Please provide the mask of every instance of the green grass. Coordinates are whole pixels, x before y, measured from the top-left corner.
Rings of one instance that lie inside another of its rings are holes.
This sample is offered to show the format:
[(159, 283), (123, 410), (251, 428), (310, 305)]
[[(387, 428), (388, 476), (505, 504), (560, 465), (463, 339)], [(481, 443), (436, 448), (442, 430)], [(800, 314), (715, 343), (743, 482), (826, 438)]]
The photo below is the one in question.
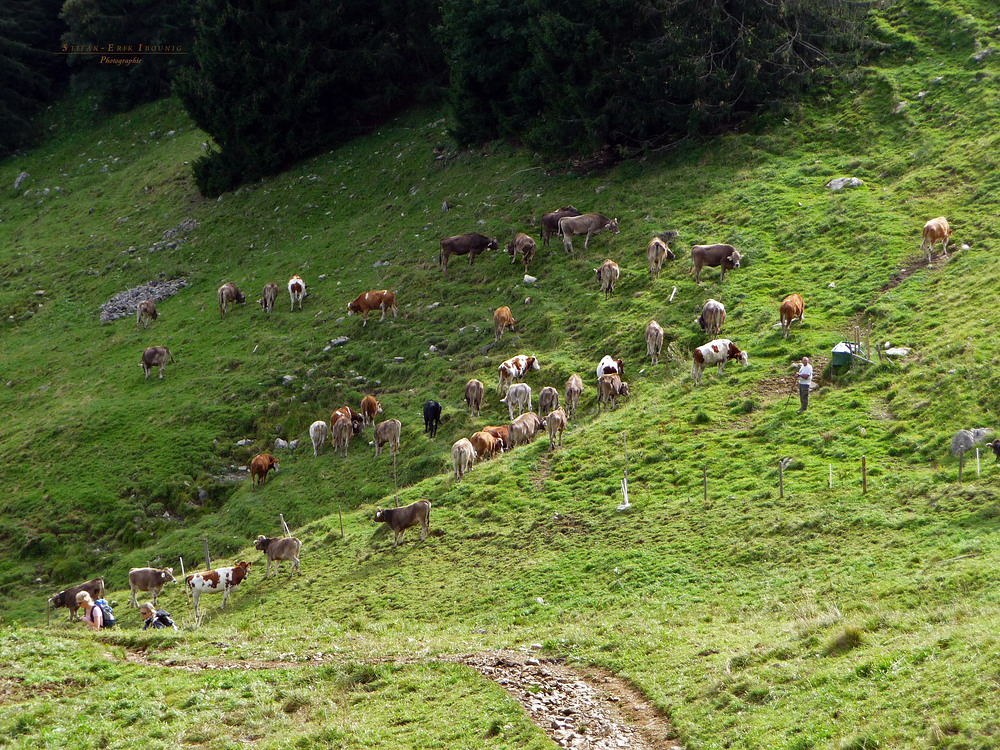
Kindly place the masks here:
[[(605, 666), (629, 678), (670, 716), (686, 748), (998, 747), (993, 680), (1000, 669), (996, 628), (1000, 470), (984, 455), (981, 479), (969, 460), (963, 485), (947, 446), (957, 429), (996, 424), (1000, 264), (991, 248), (1000, 215), (995, 55), (975, 64), (970, 54), (996, 41), (993, 5), (965, 0), (894, 5), (880, 18), (883, 58), (785, 114), (709, 143), (691, 143), (588, 177), (551, 169), (504, 143), (465, 153), (448, 150), (447, 124), (436, 111), (414, 111), (358, 141), (213, 202), (197, 197), (188, 169), (205, 139), (172, 101), (92, 122), (88, 101), (68, 102), (46, 147), (0, 164), (0, 435), (0, 590), (5, 594), (0, 660), (38, 690), (15, 689), (0, 724), (15, 746), (69, 744), (81, 717), (114, 742), (227, 746), (264, 732), (254, 745), (548, 746), (503, 692), (462, 668), (434, 661), (436, 655), (539, 642), (552, 654)], [(277, 534), (280, 512), (304, 541), (302, 578), (264, 583), (258, 568), (221, 613), (210, 598), (200, 629), (176, 587), (164, 599), (183, 629), (175, 637), (135, 633), (139, 618), (124, 606), (127, 569), (154, 560), (198, 568), (204, 538), (219, 561), (247, 558), (256, 533)], [(579, 415), (554, 453), (543, 439), (476, 469), (457, 485), (450, 476), (450, 444), (482, 425), (507, 421), (494, 390), (496, 364), (515, 353), (537, 354), (543, 369), (527, 378), (535, 393), (579, 371), (586, 385)], [(399, 551), (371, 520), (376, 505), (393, 504), (392, 462), (356, 440), (345, 462), (330, 450), (315, 460), (308, 448), (308, 424), (368, 392), (403, 423), (398, 502), (432, 499), (432, 536), (422, 545), (412, 529)], [(537, 254), (529, 287), (506, 255), (453, 260), (446, 281), (437, 266), (438, 238), (470, 230), (508, 237), (566, 203), (618, 217), (623, 231), (569, 257), (557, 243)], [(908, 360), (829, 377), (801, 417), (772, 386), (802, 355), (819, 356), (870, 320), (873, 340), (913, 347)], [(99, 572), (115, 590), (121, 629), (96, 638), (70, 629), (62, 609), (46, 629), (44, 596)], [(690, 385), (688, 352), (704, 340), (693, 321), (708, 296), (724, 301), (730, 314), (722, 333), (750, 352), (751, 367), (707, 371), (700, 390)], [(161, 275), (189, 279), (147, 333), (127, 319), (100, 326), (97, 307), (115, 293)], [(632, 395), (613, 412), (596, 416), (593, 364), (606, 352), (625, 358)], [(278, 436), (303, 440), (258, 492), (224, 478)], [(688, 273), (691, 244), (732, 241), (748, 260), (723, 283), (708, 269), (698, 289)], [(221, 658), (299, 663), (318, 651), (335, 657), (321, 666), (205, 674), (164, 667)], [(397, 289), (400, 317), (364, 328), (344, 308), (357, 293), (374, 288)], [(922, 224), (943, 213), (954, 226), (954, 256), (928, 270), (918, 254)], [(292, 314), (281, 296), (271, 319), (253, 305), (266, 281), (284, 282), (294, 272), (305, 277), (311, 296)], [(678, 259), (650, 282), (643, 250), (650, 235), (676, 228)], [(679, 359), (645, 368), (643, 332), (650, 317), (660, 322)], [(149, 344), (167, 344), (177, 360), (162, 380), (142, 380), (138, 357)], [(776, 327), (778, 302), (794, 290), (806, 300), (806, 319), (784, 341)], [(219, 320), (214, 291), (227, 279), (237, 282), (251, 303)], [(611, 301), (603, 301), (592, 271), (608, 256), (625, 272)], [(149, 254), (145, 248), (188, 217), (200, 223), (185, 245)], [(491, 351), (492, 309), (509, 304), (520, 326)], [(465, 415), (461, 390), (471, 376), (488, 386), (482, 419)], [(445, 404), (445, 420), (435, 441), (423, 435), (420, 408), (428, 397)], [(617, 513), (626, 434), (632, 510)], [(193, 718), (184, 704), (203, 689), (218, 712)], [(831, 194), (825, 182), (846, 174), (864, 179), (865, 187)], [(791, 456), (780, 498), (776, 464)], [(23, 169), (32, 175), (16, 194), (9, 186)], [(368, 663), (383, 656), (407, 659), (400, 666)], [(868, 466), (868, 493), (861, 493), (861, 457)], [(351, 343), (323, 351), (340, 334)]]

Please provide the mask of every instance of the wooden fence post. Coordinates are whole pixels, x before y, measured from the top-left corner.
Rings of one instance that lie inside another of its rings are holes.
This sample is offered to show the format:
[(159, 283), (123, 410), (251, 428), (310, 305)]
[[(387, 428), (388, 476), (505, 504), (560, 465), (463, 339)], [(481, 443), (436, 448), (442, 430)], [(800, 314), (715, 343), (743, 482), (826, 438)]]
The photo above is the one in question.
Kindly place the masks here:
[(279, 516), (282, 527), (286, 538), (291, 536), (289, 528), (284, 518), (283, 514), (282, 512)]
[(342, 540), (344, 537), (344, 531), (343, 526), (342, 511), (340, 506), (338, 506), (338, 513), (340, 520), (340, 526)]
[(210, 555), (209, 550), (209, 546), (207, 538), (203, 540), (204, 551), (206, 564), (206, 570), (211, 570), (212, 568)]
[(183, 557), (180, 557), (180, 565), (182, 573), (182, 581), (185, 581), (184, 585), (185, 595), (186, 600), (190, 601), (190, 593), (186, 584), (186, 575), (184, 567)]

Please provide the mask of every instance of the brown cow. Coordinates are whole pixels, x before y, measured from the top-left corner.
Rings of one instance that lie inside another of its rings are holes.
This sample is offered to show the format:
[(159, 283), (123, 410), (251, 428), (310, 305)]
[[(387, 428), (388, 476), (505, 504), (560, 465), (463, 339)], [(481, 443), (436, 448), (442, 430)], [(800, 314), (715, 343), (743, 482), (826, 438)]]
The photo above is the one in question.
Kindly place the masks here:
[(804, 320), (804, 300), (799, 294), (793, 293), (784, 299), (780, 305), (779, 312), (783, 338), (787, 338), (790, 326), (795, 319)]
[(105, 597), (105, 586), (103, 577), (98, 577), (89, 581), (67, 589), (54, 595), (49, 601), (53, 608), (68, 607), (70, 623), (75, 621), (79, 606), (76, 598), (78, 593), (85, 591), (89, 593), (94, 600)]
[(522, 232), (518, 232), (506, 247), (506, 251), (511, 255), (513, 265), (516, 261), (516, 256), (519, 252), (522, 256), (522, 262), (524, 266), (525, 272), (527, 272), (528, 266), (536, 251), (536, 244), (533, 238)]
[(574, 235), (586, 235), (585, 244), (585, 251), (589, 246), (589, 239), (595, 235), (607, 231), (615, 235), (619, 234), (619, 230), (617, 218), (611, 220), (599, 213), (593, 213), (577, 216), (567, 216), (560, 219), (558, 223), (559, 233), (563, 236), (564, 250), (570, 253), (574, 252), (572, 241)]
[(137, 307), (137, 319), (136, 326), (139, 331), (140, 325), (145, 328), (148, 328), (152, 321), (156, 320), (159, 315), (153, 300), (147, 299), (141, 301)]
[(159, 378), (163, 380), (165, 367), (168, 362), (175, 363), (168, 348), (159, 346), (146, 347), (142, 356), (142, 361), (140, 365), (144, 371), (145, 379), (148, 379), (150, 372), (158, 366), (160, 371)]
[(484, 386), (482, 382), (477, 379), (471, 379), (466, 386), (464, 395), (468, 410), (473, 417), (479, 416), (482, 405), (484, 390)]
[(516, 322), (509, 307), (504, 306), (497, 309), (494, 313), (494, 319), (495, 341), (499, 341), (502, 337), (504, 330), (508, 328), (513, 332)]
[(495, 439), (496, 443), (495, 449), (502, 453), (510, 448), (509, 425), (504, 425), (500, 426), (485, 426), (482, 431), (489, 434)]
[(276, 473), (280, 467), (280, 461), (270, 454), (262, 453), (252, 459), (250, 465), (250, 472), (252, 483), (252, 491), (257, 486), (262, 485), (266, 479), (268, 474), (273, 469)]
[(239, 291), (235, 284), (231, 282), (227, 282), (220, 287), (217, 293), (220, 313), (220, 317), (224, 318), (229, 309), (229, 305), (237, 303), (245, 304), (245, 295)]
[(700, 285), (700, 274), (703, 267), (721, 267), (720, 282), (724, 281), (725, 271), (739, 268), (742, 257), (730, 244), (715, 244), (711, 245), (694, 245), (691, 250), (692, 268), (690, 272), (695, 274), (696, 283)]
[(647, 245), (646, 254), (649, 264), (649, 271), (652, 278), (658, 278), (665, 260), (674, 260), (675, 256), (665, 241), (659, 237), (653, 237)]
[(361, 411), (363, 419), (363, 426), (374, 425), (376, 415), (383, 413), (383, 409), (375, 397), (367, 395), (361, 400)]
[(567, 417), (565, 412), (562, 408), (558, 408), (546, 416), (542, 423), (547, 429), (550, 439), (550, 450), (554, 449), (555, 445), (555, 439), (558, 432), (559, 444), (561, 447), (562, 435), (567, 423)]
[(422, 525), (421, 541), (425, 541), (429, 531), (429, 517), (432, 506), (431, 502), (426, 500), (420, 500), (400, 508), (378, 508), (374, 518), (375, 523), (386, 523), (395, 534), (393, 549), (397, 547), (407, 528), (418, 525)]
[(499, 250), (498, 240), (478, 233), (468, 233), (440, 239), (441, 249), (439, 256), (439, 265), (443, 265), (443, 272), (447, 272), (449, 256), (454, 255), (470, 255), (470, 266), (474, 264), (475, 256), (487, 250)]
[(942, 247), (943, 253), (947, 258), (947, 248), (952, 231), (946, 218), (942, 216), (928, 221), (923, 228), (923, 241), (921, 247), (921, 251), (928, 250), (928, 264), (931, 264), (934, 246), (938, 241), (942, 242)]
[(345, 405), (332, 413), (330, 420), (330, 431), (332, 436), (334, 426), (338, 418), (342, 416), (348, 419), (350, 422), (353, 434), (361, 434), (364, 424), (364, 419), (362, 415), (354, 410), (349, 406)]
[(718, 335), (727, 317), (725, 308), (723, 304), (713, 299), (710, 299), (705, 302), (700, 316), (696, 321), (699, 325), (702, 331), (711, 335)]
[(340, 452), (343, 457), (346, 459), (349, 442), (352, 434), (356, 433), (351, 420), (343, 415), (337, 415), (336, 419), (333, 423), (331, 430), (331, 440), (335, 450)]
[(546, 213), (542, 216), (540, 237), (543, 242), (543, 246), (548, 247), (550, 239), (552, 235), (558, 233), (558, 223), (560, 219), (567, 216), (571, 217), (580, 216), (581, 212), (576, 209), (572, 206), (564, 206), (553, 212)]
[(480, 431), (475, 433), (470, 437), (470, 441), (478, 457), (478, 461), (483, 461), (493, 457), (498, 449), (498, 441), (493, 435), (485, 431)]
[(602, 404), (607, 409), (615, 410), (618, 396), (627, 396), (629, 392), (629, 388), (627, 383), (622, 382), (617, 374), (610, 374), (601, 376), (598, 386), (598, 411), (600, 412)]
[(578, 374), (573, 374), (567, 381), (565, 387), (566, 408), (569, 410), (568, 415), (570, 418), (574, 417), (577, 409), (579, 400), (583, 387), (582, 380)]
[(398, 453), (400, 441), (401, 422), (397, 419), (389, 419), (376, 426), (374, 435), (375, 453), (376, 458), (380, 455), (383, 446), (388, 442), (392, 454)]
[(533, 410), (520, 415), (510, 423), (509, 430), (510, 444), (512, 448), (523, 444), (527, 444), (531, 442), (536, 434), (542, 428), (542, 419)]
[(158, 596), (166, 583), (176, 581), (173, 575), (173, 568), (168, 567), (161, 569), (149, 567), (131, 568), (128, 575), (129, 586), (131, 595), (130, 602), (134, 607), (138, 608), (136, 593), (140, 591), (149, 591), (152, 595), (154, 608), (156, 605)]
[(381, 309), (382, 313), (379, 323), (383, 321), (388, 310), (392, 309), (394, 319), (398, 313), (394, 292), (386, 290), (376, 290), (361, 294), (353, 301), (347, 304), (348, 316), (358, 313), (363, 315), (363, 327), (366, 326), (368, 313), (377, 309)]
[(550, 386), (545, 386), (539, 394), (539, 412), (544, 416), (559, 408), (559, 398), (558, 391), (554, 388)]
[(276, 300), (279, 288), (277, 284), (273, 282), (269, 282), (264, 285), (261, 299), (258, 301), (261, 307), (261, 309), (267, 313), (271, 313)]
[(257, 550), (265, 553), (267, 557), (266, 570), (264, 580), (269, 579), (272, 561), (275, 566), (275, 577), (277, 576), (282, 561), (292, 561), (289, 578), (297, 571), (301, 576), (299, 554), (302, 544), (299, 539), (292, 537), (284, 537), (268, 538), (263, 535), (258, 535), (254, 545)]
[(657, 321), (651, 320), (647, 326), (645, 333), (645, 338), (647, 345), (647, 356), (651, 356), (651, 365), (656, 366), (662, 348), (664, 337), (664, 333), (663, 329)]
[(606, 301), (613, 296), (614, 286), (621, 274), (620, 269), (617, 263), (610, 259), (606, 259), (600, 268), (594, 269), (601, 289), (605, 294)]

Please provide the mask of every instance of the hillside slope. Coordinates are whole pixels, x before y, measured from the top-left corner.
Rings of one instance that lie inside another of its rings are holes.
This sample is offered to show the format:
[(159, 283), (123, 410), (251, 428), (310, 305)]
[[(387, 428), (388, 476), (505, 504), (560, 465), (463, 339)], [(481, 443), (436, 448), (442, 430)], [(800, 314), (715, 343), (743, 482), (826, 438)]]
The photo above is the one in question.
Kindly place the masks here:
[[(236, 678), (257, 714), (212, 721), (190, 742), (225, 747), (265, 715), (282, 724), (273, 746), (338, 740), (363, 746), (368, 728), (347, 717), (347, 706), (366, 704), (376, 718), (393, 714), (392, 700), (416, 691), (453, 707), (446, 741), (403, 728), (375, 746), (546, 743), (519, 719), (498, 732), (491, 715), (511, 710), (502, 693), (466, 702), (485, 688), (460, 668), (433, 663), (433, 655), (539, 642), (552, 654), (603, 665), (629, 678), (669, 715), (686, 747), (997, 747), (989, 677), (996, 674), (998, 470), (990, 457), (960, 485), (948, 447), (955, 430), (995, 424), (998, 345), (992, 306), (1000, 271), (991, 243), (998, 228), (996, 54), (972, 57), (996, 41), (996, 10), (983, 1), (910, 2), (880, 19), (885, 58), (785, 115), (708, 143), (689, 143), (594, 175), (547, 170), (506, 144), (453, 153), (439, 112), (415, 111), (363, 139), (214, 202), (197, 197), (188, 170), (204, 139), (172, 101), (94, 123), (84, 100), (43, 150), (0, 163), (0, 186), (31, 176), (0, 202), (1, 409), (0, 588), (8, 597), (2, 657), (38, 685), (64, 684), (56, 654), (106, 658), (58, 618), (44, 631), (44, 595), (84, 577), (103, 573), (120, 601), (128, 567), (148, 563), (200, 565), (203, 538), (221, 561), (245, 557), (256, 533), (276, 533), (281, 512), (304, 541), (303, 577), (288, 585), (252, 577), (223, 612), (212, 609), (199, 629), (176, 588), (165, 599), (185, 627), (179, 636), (134, 635), (135, 616), (123, 609), (123, 631), (102, 636), (112, 660), (44, 710), (37, 695), (20, 695), (0, 725), (27, 748), (109, 695), (123, 703), (95, 728), (126, 741), (170, 743), (128, 716), (157, 711), (155, 698), (123, 698), (111, 681), (156, 676), (156, 663), (224, 653), (230, 658), (292, 660), (315, 651), (343, 656), (343, 664), (266, 689)], [(494, 392), (497, 363), (517, 353), (537, 354), (543, 368), (526, 379), (535, 393), (580, 372), (586, 385), (580, 417), (554, 452), (543, 439), (479, 467), (459, 483), (449, 475), (451, 442), (508, 417)], [(477, 230), (507, 241), (517, 229), (536, 235), (540, 213), (568, 203), (619, 218), (622, 231), (566, 256), (558, 242), (537, 254), (529, 286), (506, 255), (454, 258), (445, 279), (437, 265), (438, 238)], [(404, 425), (398, 466), (357, 439), (346, 458), (310, 455), (307, 426), (370, 392)], [(805, 415), (788, 403), (790, 365), (804, 355), (819, 357), (870, 321), (873, 340), (913, 347), (909, 358), (824, 378)], [(709, 296), (730, 310), (724, 334), (750, 353), (750, 367), (707, 372), (702, 389), (690, 383), (690, 350), (705, 341), (693, 320)], [(98, 307), (117, 292), (160, 277), (187, 281), (147, 332), (128, 319), (100, 325)], [(391, 504), (396, 483), (400, 503), (432, 499), (432, 537), (420, 544), (412, 530), (399, 551), (371, 519), (376, 504)], [(624, 358), (633, 393), (615, 412), (597, 414), (592, 368), (605, 352)], [(731, 241), (747, 259), (723, 284), (708, 270), (699, 289), (688, 272), (691, 244)], [(259, 491), (230, 478), (276, 437), (303, 441)], [(362, 326), (344, 307), (359, 291), (397, 289), (400, 317)], [(919, 251), (921, 225), (939, 214), (952, 222), (955, 253), (928, 268)], [(666, 229), (678, 230), (677, 259), (653, 282), (646, 271), (645, 243)], [(662, 323), (676, 358), (645, 368), (643, 330), (651, 317)], [(176, 358), (163, 380), (141, 378), (139, 355), (150, 344), (168, 345)], [(781, 339), (776, 306), (791, 291), (805, 296), (806, 320)], [(425, 658), (428, 664), (355, 675), (352, 662), (390, 655)], [(593, 270), (608, 256), (625, 271), (612, 301), (597, 290)], [(228, 279), (247, 292), (248, 304), (220, 319), (214, 293)], [(427, 397), (441, 399), (447, 416), (436, 440), (423, 435), (420, 410)], [(488, 386), (482, 419), (465, 414), (461, 389), (474, 376)], [(283, 282), (296, 272), (310, 285), (303, 311), (288, 311)], [(493, 309), (506, 303), (520, 323), (491, 349)], [(253, 304), (267, 280), (283, 288), (271, 317)], [(622, 435), (627, 438), (631, 511), (616, 512), (625, 464)], [(304, 719), (273, 717), (291, 694), (310, 708)], [(343, 713), (325, 710), (309, 686), (332, 686)], [(176, 247), (150, 247), (184, 222), (197, 224)], [(837, 176), (858, 176), (864, 186), (835, 193), (824, 185)], [(148, 651), (153, 664), (126, 665), (124, 649)], [(179, 695), (199, 683), (176, 676), (169, 690)], [(167, 725), (188, 726), (170, 697)], [(869, 469), (867, 494), (860, 488), (861, 457)], [(780, 497), (777, 465), (790, 456)]]

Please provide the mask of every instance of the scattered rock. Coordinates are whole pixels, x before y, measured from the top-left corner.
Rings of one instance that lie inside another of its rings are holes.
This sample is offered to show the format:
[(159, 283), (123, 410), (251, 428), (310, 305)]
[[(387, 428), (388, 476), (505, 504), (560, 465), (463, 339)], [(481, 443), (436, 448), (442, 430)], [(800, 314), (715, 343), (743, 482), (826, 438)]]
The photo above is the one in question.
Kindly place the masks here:
[(288, 445), (289, 450), (290, 450), (294, 451), (297, 447), (299, 443), (299, 439), (296, 439), (289, 442)]
[(835, 282), (831, 282), (828, 284), (828, 288), (830, 289), (834, 289), (836, 286)]
[(330, 341), (330, 346), (332, 347), (341, 346), (349, 342), (351, 340), (345, 336), (341, 336)]
[(13, 187), (16, 191), (20, 187), (23, 182), (30, 177), (29, 173), (23, 170), (15, 180)]
[(532, 284), (537, 282), (537, 277), (532, 276), (527, 274), (525, 274), (523, 279), (523, 283), (528, 284)]
[(394, 357), (394, 362), (401, 363), (405, 361), (405, 357), (396, 356), (398, 357)]
[(921, 100), (925, 98), (929, 92), (925, 90), (921, 91), (917, 94), (917, 98)]
[(373, 264), (373, 268), (387, 267), (391, 264), (387, 261), (377, 261)]
[(37, 290), (32, 294), (37, 297), (41, 297), (45, 295), (46, 294), (45, 290)]
[(990, 56), (994, 51), (994, 47), (991, 45), (985, 49), (972, 55), (970, 58), (976, 62), (982, 62), (986, 58)]
[(905, 110), (908, 106), (908, 102), (904, 100), (898, 103), (895, 107), (893, 111), (894, 114), (899, 114)]
[(526, 297), (523, 304), (526, 305), (527, 305), (531, 304), (533, 300), (532, 299), (531, 297)]
[(290, 443), (281, 438), (276, 438), (274, 442), (274, 446), (276, 450), (283, 450), (288, 449)]
[(426, 309), (428, 310), (432, 310), (437, 308), (440, 304), (440, 302), (436, 302), (429, 305), (428, 305)]
[(970, 249), (970, 245), (966, 244), (962, 244), (961, 247), (962, 250), (968, 250)]
[(321, 274), (317, 277), (318, 279), (319, 280), (324, 280), (327, 278), (327, 274)]
[(832, 191), (838, 191), (848, 187), (861, 187), (864, 183), (860, 179), (852, 177), (845, 177), (832, 180), (825, 186)]
[(295, 380), (295, 376), (291, 375), (287, 375), (283, 376), (282, 381), (283, 385), (288, 385)]
[(451, 209), (451, 205), (447, 202), (449, 201), (444, 201), (442, 204), (442, 210), (444, 211), (448, 211)]
[(240, 447), (246, 446), (251, 444), (253, 441), (250, 439), (242, 439), (238, 441), (237, 441), (236, 445)]
[(430, 345), (429, 347), (429, 351), (433, 353), (438, 351), (438, 348), (434, 345)]
[(100, 323), (107, 323), (123, 317), (135, 315), (138, 305), (143, 300), (148, 299), (158, 302), (175, 294), (182, 288), (187, 286), (186, 278), (178, 278), (169, 281), (153, 280), (142, 286), (119, 293), (101, 306)]
[(885, 351), (886, 356), (893, 357), (904, 357), (909, 355), (912, 349), (908, 347), (896, 347), (894, 348), (887, 348)]
[(931, 80), (931, 84), (936, 85), (942, 85), (944, 82), (944, 77), (942, 76), (938, 76)]

